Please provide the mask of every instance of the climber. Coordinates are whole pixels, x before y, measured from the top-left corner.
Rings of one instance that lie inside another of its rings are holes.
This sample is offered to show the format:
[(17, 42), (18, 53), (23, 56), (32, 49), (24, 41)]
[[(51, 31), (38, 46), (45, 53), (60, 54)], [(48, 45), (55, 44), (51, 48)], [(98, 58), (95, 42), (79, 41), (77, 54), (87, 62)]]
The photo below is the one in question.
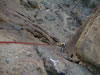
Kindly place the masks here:
[(64, 52), (64, 49), (66, 45), (66, 43), (60, 43), (61, 51), (62, 52)]

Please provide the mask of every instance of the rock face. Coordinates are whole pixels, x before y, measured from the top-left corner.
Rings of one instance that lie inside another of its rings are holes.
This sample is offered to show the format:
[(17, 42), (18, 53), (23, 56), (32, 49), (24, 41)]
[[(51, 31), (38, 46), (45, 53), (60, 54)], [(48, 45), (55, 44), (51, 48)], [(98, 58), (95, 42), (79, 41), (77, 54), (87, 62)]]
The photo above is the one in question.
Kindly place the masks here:
[[(46, 43), (51, 45), (41, 46), (28, 45), (16, 44), (1, 44), (0, 42), (0, 75), (59, 75), (60, 72), (64, 72), (69, 75), (92, 75), (92, 74), (88, 69), (87, 67), (79, 64), (80, 61), (76, 58), (75, 63), (73, 60), (74, 58), (72, 59), (73, 55), (71, 55), (71, 57), (67, 54), (63, 52), (61, 52), (61, 48), (56, 45), (55, 43), (56, 43), (59, 41), (65, 41), (69, 40), (77, 29), (84, 21), (86, 18), (84, 19), (83, 15), (90, 15), (84, 12), (81, 14), (79, 14), (83, 11), (81, 8), (80, 12), (76, 12), (78, 11), (78, 2), (74, 0), (28, 0), (0, 0), (0, 41), (7, 41), (20, 42), (39, 43)], [(54, 37), (58, 37), (58, 39), (56, 38)]]
[(37, 43), (41, 43), (41, 41), (33, 36), (32, 34), (24, 30), (21, 30), (21, 27), (15, 24), (10, 24), (6, 22), (4, 23), (0, 23), (0, 41), (13, 41), (20, 42), (18, 41), (23, 42), (33, 42), (34, 40), (35, 44), (37, 41)]
[[(15, 75), (59, 75), (60, 72), (65, 72), (66, 74), (79, 75), (92, 75), (91, 72), (89, 72), (87, 68), (82, 66), (83, 65), (76, 64), (65, 59), (64, 56), (68, 57), (67, 56), (67, 55), (63, 53), (60, 52), (60, 48), (56, 46), (39, 46), (19, 44), (0, 44), (0, 75), (12, 75), (10, 74)], [(12, 26), (8, 26), (10, 25), (5, 23), (0, 23), (0, 41), (12, 41), (29, 42), (34, 42), (32, 41), (39, 43), (43, 43), (37, 39), (28, 32), (24, 30), (15, 30)]]
[(12, 75), (10, 74), (15, 75), (47, 75), (46, 71), (44, 67), (43, 61), (41, 59), (37, 54), (37, 52), (36, 52), (34, 47), (32, 46), (21, 45), (15, 44), (4, 44), (6, 45), (2, 44), (4, 45), (0, 45), (0, 75)]
[[(59, 39), (59, 41), (63, 42), (67, 42), (74, 34), (77, 29), (83, 24), (81, 23), (84, 23), (91, 11), (89, 8), (85, 8), (85, 9), (80, 5), (81, 4), (77, 2), (80, 0), (76, 1), (78, 0), (58, 0), (60, 1), (56, 0), (21, 0), (22, 7), (23, 5), (27, 10), (28, 14), (30, 14), (34, 19), (36, 24), (38, 24), (46, 31), (51, 35)], [(32, 4), (33, 6), (37, 6), (37, 8), (32, 7)], [(38, 2), (35, 4), (38, 4), (36, 5), (33, 3)], [(39, 7), (38, 9), (38, 5), (39, 4), (40, 9)]]
[(77, 64), (71, 62), (62, 57), (64, 54), (63, 53), (59, 53), (58, 49), (59, 50), (60, 49), (56, 47), (56, 49), (54, 49), (55, 47), (56, 46), (50, 47), (39, 46), (38, 48), (37, 46), (37, 51), (39, 55), (43, 60), (45, 65), (45, 67), (49, 75), (59, 75), (60, 72), (64, 72), (69, 75), (92, 75), (87, 69), (87, 68)]
[(0, 3), (0, 21), (2, 22), (6, 22), (10, 25), (8, 26), (12, 26), (14, 29), (18, 30), (18, 28), (21, 28), (21, 30), (24, 30), (28, 32), (33, 35), (33, 36), (46, 43), (51, 44), (49, 43), (54, 43), (54, 41), (52, 37), (50, 36), (49, 35), (49, 34), (44, 31), (39, 25), (34, 24), (34, 19), (28, 14), (26, 9), (22, 6), (21, 5), (19, 0), (15, 1), (17, 0), (10, 1), (12, 0), (4, 0), (6, 1), (1, 0)]
[[(15, 44), (0, 44), (0, 75), (47, 75), (47, 73), (44, 67), (44, 64), (41, 58), (37, 55), (37, 50), (36, 52), (35, 47), (27, 45)], [(40, 43), (42, 42), (40, 41), (33, 36), (28, 32), (24, 30), (20, 30), (20, 27), (19, 30), (16, 30), (8, 24), (6, 23), (0, 23), (0, 41), (15, 41), (19, 42), (17, 41), (26, 42), (32, 42), (32, 41)], [(17, 25), (12, 24), (15, 26)]]
[(86, 24), (86, 26), (81, 35), (76, 45), (77, 49), (78, 49), (77, 52), (81, 57), (82, 59), (93, 64), (94, 65), (100, 68), (100, 5), (95, 11), (94, 13), (89, 19)]

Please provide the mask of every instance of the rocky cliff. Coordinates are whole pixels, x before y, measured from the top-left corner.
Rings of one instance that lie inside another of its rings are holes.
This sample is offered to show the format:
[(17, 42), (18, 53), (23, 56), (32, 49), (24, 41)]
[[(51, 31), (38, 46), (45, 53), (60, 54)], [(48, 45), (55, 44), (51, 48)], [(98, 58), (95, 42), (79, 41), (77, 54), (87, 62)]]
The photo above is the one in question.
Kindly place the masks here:
[[(45, 45), (35, 45), (15, 44), (11, 44), (5, 43), (7, 44), (1, 44), (0, 42), (0, 75), (58, 75), (62, 72), (69, 75), (95, 75), (99, 74), (99, 72), (97, 66), (99, 66), (99, 19), (99, 8), (97, 8), (97, 9), (93, 15), (97, 17), (91, 17), (89, 21), (88, 21), (86, 25), (85, 23), (87, 19), (91, 14), (92, 8), (88, 7), (87, 8), (83, 7), (81, 2), (77, 0), (26, 0), (0, 0), (0, 41), (22, 42), (32, 43), (47, 44)], [(61, 42), (68, 42), (64, 52), (61, 52), (61, 47), (57, 46), (58, 42), (59, 44)], [(77, 58), (77, 55), (72, 55), (76, 53), (76, 51), (79, 57), (80, 55), (82, 60), (81, 60)], [(86, 61), (91, 63), (96, 66), (87, 65)], [(89, 56), (86, 52), (84, 51), (86, 50), (90, 52)], [(85, 39), (88, 37), (87, 41)], [(81, 52), (81, 48), (82, 50), (84, 52)], [(93, 44), (90, 47), (89, 45)], [(85, 62), (82, 61), (85, 59)], [(98, 58), (98, 59), (96, 59), (94, 58)], [(93, 33), (94, 35), (91, 34)], [(95, 41), (94, 39), (95, 36)], [(94, 55), (92, 54), (95, 53)]]

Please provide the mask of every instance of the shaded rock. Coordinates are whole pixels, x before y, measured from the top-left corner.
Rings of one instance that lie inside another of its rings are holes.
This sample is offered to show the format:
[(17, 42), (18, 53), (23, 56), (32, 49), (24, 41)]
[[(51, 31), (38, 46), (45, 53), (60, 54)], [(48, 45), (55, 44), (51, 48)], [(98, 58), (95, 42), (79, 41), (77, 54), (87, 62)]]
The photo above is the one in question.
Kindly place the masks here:
[(95, 8), (98, 4), (99, 6), (100, 1), (98, 0), (83, 0), (85, 1), (81, 0), (80, 1), (82, 2), (83, 6), (88, 7)]
[(39, 1), (35, 0), (20, 0), (22, 5), (23, 5), (27, 8), (34, 8), (32, 9), (40, 8)]
[(40, 8), (39, 2), (37, 2), (37, 0), (36, 1), (32, 0), (29, 0), (28, 3), (29, 3), (31, 7), (36, 8)]
[(89, 19), (86, 24), (86, 26), (81, 35), (76, 45), (77, 49), (78, 49), (77, 52), (78, 54), (81, 58), (82, 59), (93, 64), (94, 65), (98, 67), (100, 67), (100, 40), (99, 42), (100, 38), (100, 13), (99, 15), (100, 10), (100, 6), (99, 6), (92, 15)]
[(45, 9), (49, 9), (53, 6), (48, 3), (49, 2), (42, 1), (41, 4), (41, 6), (45, 8)]

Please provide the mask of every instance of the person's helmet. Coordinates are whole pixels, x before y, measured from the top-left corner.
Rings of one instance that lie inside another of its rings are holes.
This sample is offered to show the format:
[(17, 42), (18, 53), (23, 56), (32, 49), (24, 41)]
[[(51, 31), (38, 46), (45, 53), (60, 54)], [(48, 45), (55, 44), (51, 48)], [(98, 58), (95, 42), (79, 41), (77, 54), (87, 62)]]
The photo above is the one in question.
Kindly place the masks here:
[(65, 43), (61, 43), (61, 46), (65, 46), (67, 44)]
[(64, 43), (61, 43), (62, 46)]

